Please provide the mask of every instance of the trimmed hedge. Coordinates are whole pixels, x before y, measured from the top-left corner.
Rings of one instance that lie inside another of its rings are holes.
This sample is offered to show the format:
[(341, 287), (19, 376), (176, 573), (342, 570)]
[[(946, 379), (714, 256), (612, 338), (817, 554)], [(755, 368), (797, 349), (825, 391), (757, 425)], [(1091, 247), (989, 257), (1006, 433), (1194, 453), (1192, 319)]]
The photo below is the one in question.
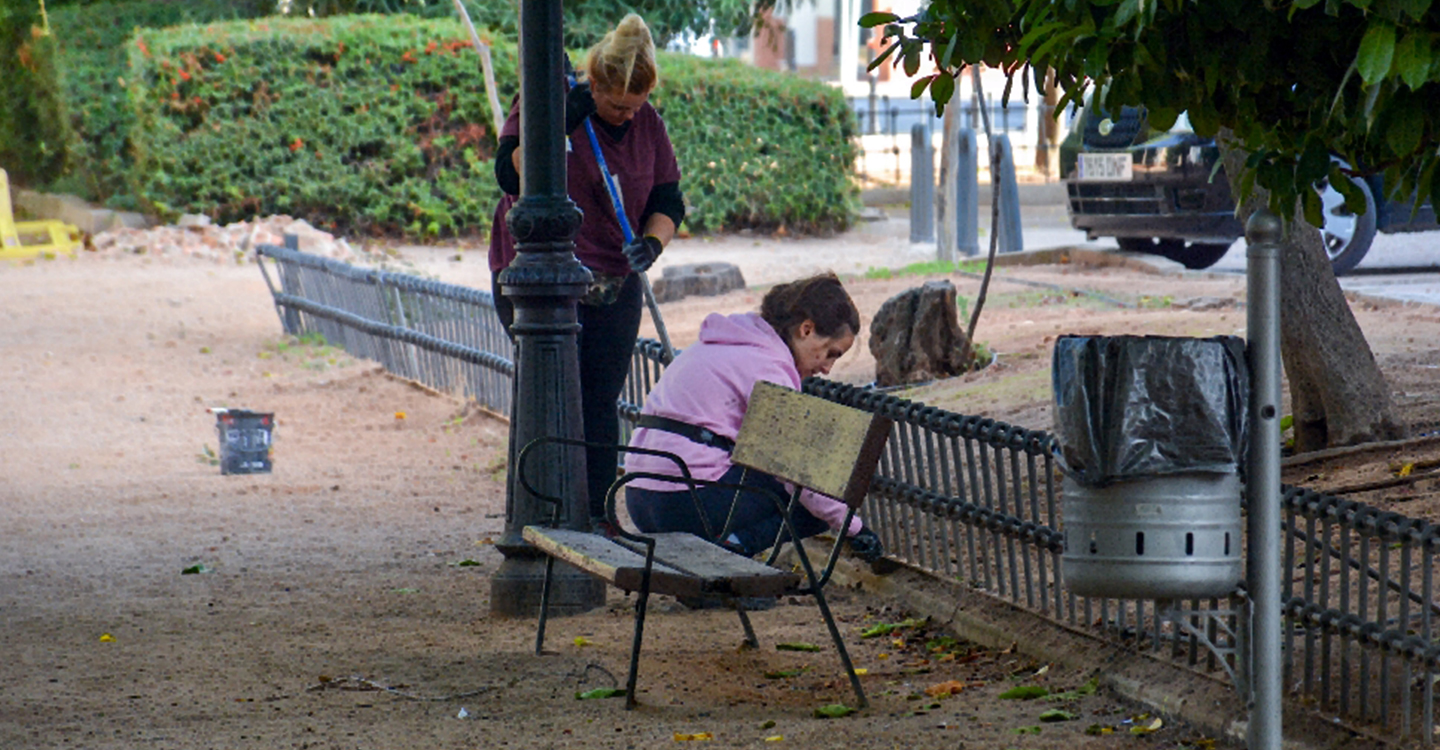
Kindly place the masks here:
[(664, 118), (675, 145), (683, 177), (682, 185), (690, 212), (685, 223), (693, 231), (748, 228), (774, 229), (783, 226), (799, 232), (824, 232), (845, 229), (858, 209), (860, 192), (853, 179), (853, 165), (858, 152), (854, 117), (840, 89), (791, 75), (758, 69), (735, 60), (712, 60), (686, 55), (661, 55), (661, 84), (651, 98)]
[[(344, 16), (325, 20), (281, 19), (140, 31), (130, 45), (130, 93), (136, 113), (134, 188), (143, 201), (163, 216), (196, 211), (224, 223), (258, 214), (288, 213), (335, 232), (444, 236), (487, 233), (498, 196), (490, 161), (494, 144), (479, 64), (458, 21), (397, 16)], [(661, 85), (652, 99), (665, 118), (680, 160), (692, 231), (783, 226), (802, 232), (845, 228), (858, 203), (858, 191), (851, 180), (853, 120), (841, 94), (831, 87), (738, 64), (667, 54), (661, 58)], [(493, 40), (492, 51), (503, 102), (510, 102), (516, 89), (516, 49), (506, 40)]]
[(131, 116), (124, 85), (129, 67), (125, 44), (138, 28), (160, 28), (184, 23), (259, 17), (274, 9), (274, 0), (141, 0), (134, 2), (92, 2), (53, 7), (49, 13), (50, 35), (39, 34), (38, 3), (24, 2), (0, 16), (1, 94), (17, 105), (0, 112), (0, 157), (27, 182), (80, 194), (87, 199), (103, 201), (129, 192), (126, 181), (129, 168)]
[[(399, 16), (363, 15), (320, 20), (281, 18), (140, 32), (129, 46), (132, 75), (131, 97), (137, 112), (135, 190), (140, 198), (162, 216), (195, 211), (226, 223), (253, 215), (282, 213), (306, 218), (315, 226), (341, 232), (453, 235), (487, 227), (499, 195), (489, 162), (495, 145), (477, 57), (460, 23)], [(496, 43), (491, 48), (498, 79), (515, 81), (515, 47)]]

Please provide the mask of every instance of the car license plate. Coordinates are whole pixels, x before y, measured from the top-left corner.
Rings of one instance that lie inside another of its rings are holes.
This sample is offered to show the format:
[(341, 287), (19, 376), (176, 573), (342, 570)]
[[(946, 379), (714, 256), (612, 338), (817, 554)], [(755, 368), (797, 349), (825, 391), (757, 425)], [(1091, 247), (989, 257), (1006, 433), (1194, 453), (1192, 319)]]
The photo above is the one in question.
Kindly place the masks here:
[(1079, 179), (1085, 181), (1130, 181), (1133, 177), (1133, 161), (1130, 153), (1080, 153), (1078, 165)]

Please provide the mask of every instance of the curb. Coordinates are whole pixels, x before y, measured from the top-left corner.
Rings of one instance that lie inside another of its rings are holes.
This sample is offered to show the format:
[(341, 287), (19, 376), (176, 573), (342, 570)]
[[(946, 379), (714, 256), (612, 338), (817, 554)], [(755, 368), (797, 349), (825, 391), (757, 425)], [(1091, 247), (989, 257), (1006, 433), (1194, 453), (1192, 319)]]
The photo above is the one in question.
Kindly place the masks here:
[[(961, 637), (989, 648), (1013, 647), (1029, 656), (1095, 673), (1101, 684), (1127, 700), (1145, 705), (1165, 715), (1177, 717), (1209, 734), (1246, 742), (1249, 709), (1246, 699), (1221, 680), (1196, 672), (1148, 652), (1116, 645), (1077, 628), (1055, 622), (991, 596), (977, 593), (958, 581), (948, 581), (904, 565), (892, 573), (881, 576), (843, 555), (834, 569), (837, 582), (898, 603)], [(1352, 750), (1380, 750), (1391, 745), (1358, 729), (1327, 720), (1292, 699), (1285, 702), (1282, 746), (1288, 750), (1317, 750), (1342, 746)]]

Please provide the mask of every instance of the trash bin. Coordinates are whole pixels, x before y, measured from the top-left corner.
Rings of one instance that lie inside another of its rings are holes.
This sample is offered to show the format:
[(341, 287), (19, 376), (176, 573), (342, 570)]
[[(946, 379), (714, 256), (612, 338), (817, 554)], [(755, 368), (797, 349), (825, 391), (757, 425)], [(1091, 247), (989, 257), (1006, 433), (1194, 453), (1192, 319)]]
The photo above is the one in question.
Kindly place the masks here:
[(1249, 383), (1243, 340), (1237, 337), (1191, 338), (1136, 336), (1101, 337), (1065, 336), (1056, 341), (1052, 369), (1057, 447), (1062, 471), (1064, 553), (1061, 571), (1068, 589), (1077, 595), (1137, 599), (1190, 599), (1229, 595), (1243, 577), (1241, 504)]
[(241, 474), (270, 473), (272, 469), (271, 449), (274, 423), (273, 414), (236, 409), (216, 409), (219, 449), (219, 463), (222, 475)]

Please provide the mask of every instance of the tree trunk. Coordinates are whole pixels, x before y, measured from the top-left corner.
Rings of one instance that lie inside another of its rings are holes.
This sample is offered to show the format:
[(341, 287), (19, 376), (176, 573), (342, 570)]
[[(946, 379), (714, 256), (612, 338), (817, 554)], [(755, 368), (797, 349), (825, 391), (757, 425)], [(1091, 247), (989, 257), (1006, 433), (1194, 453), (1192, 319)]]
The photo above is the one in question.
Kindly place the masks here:
[[(1281, 344), (1283, 365), (1290, 389), (1295, 453), (1302, 453), (1330, 447), (1404, 437), (1405, 427), (1396, 419), (1388, 385), (1330, 267), (1318, 230), (1307, 223), (1298, 207), (1288, 221), (1281, 252)], [(1223, 130), (1219, 140), (1226, 173), (1235, 196), (1240, 194), (1238, 183), (1247, 153), (1227, 146), (1231, 134)], [(1268, 203), (1268, 192), (1256, 187), (1249, 199), (1240, 205), (1239, 216), (1243, 222)]]

